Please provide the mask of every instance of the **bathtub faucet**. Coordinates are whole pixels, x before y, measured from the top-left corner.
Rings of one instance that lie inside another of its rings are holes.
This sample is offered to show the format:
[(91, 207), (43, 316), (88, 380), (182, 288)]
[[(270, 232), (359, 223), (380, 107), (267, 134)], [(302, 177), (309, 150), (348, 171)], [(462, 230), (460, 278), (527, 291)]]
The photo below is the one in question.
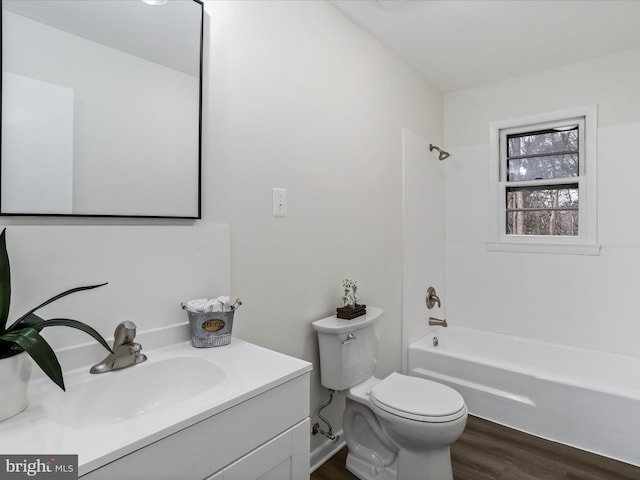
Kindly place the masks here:
[(439, 326), (446, 327), (448, 326), (447, 323), (446, 319), (439, 319), (432, 317), (430, 317), (429, 320), (429, 325), (434, 326)]
[(428, 309), (433, 309), (437, 302), (437, 305), (439, 309), (441, 307), (441, 303), (440, 299), (436, 293), (435, 289), (433, 287), (429, 287), (427, 290), (425, 299), (426, 303)]
[(90, 373), (94, 374), (103, 373), (128, 367), (143, 362), (147, 359), (146, 355), (140, 353), (142, 347), (139, 343), (133, 342), (136, 334), (136, 325), (132, 322), (128, 321), (124, 321), (117, 326), (114, 333), (113, 353), (109, 354), (104, 360), (95, 365), (90, 369)]

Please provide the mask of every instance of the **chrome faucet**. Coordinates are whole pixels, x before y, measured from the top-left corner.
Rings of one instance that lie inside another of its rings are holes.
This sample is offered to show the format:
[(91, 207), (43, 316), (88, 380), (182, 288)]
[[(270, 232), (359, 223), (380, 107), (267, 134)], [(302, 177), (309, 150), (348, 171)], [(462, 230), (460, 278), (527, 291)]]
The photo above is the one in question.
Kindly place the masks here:
[(434, 326), (439, 326), (446, 327), (448, 326), (447, 323), (446, 319), (439, 319), (432, 317), (430, 317), (429, 320), (429, 325)]
[(90, 373), (94, 374), (103, 373), (128, 367), (143, 362), (147, 359), (146, 355), (140, 353), (142, 347), (139, 343), (133, 342), (136, 334), (136, 325), (130, 321), (124, 321), (117, 326), (114, 333), (113, 353), (109, 354), (103, 361), (95, 365), (90, 369)]

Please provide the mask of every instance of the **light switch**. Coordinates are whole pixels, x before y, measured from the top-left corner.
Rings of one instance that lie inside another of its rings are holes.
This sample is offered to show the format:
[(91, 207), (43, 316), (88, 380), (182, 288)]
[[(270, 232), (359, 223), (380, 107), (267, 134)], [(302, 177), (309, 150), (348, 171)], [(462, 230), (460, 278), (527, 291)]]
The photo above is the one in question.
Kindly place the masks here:
[(287, 217), (287, 192), (286, 188), (280, 188), (274, 187), (272, 191), (272, 199), (273, 217)]

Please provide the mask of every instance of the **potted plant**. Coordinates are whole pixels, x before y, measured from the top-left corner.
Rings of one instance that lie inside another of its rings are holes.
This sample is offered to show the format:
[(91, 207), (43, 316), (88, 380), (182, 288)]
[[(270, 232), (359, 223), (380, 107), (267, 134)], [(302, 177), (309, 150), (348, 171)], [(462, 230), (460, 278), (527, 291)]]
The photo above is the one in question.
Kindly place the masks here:
[(11, 281), (9, 261), (6, 244), (5, 228), (0, 235), (0, 383), (2, 390), (0, 402), (0, 421), (19, 413), (28, 405), (26, 392), (29, 378), (31, 363), (29, 356), (42, 369), (45, 374), (63, 390), (65, 390), (61, 367), (54, 351), (40, 333), (44, 327), (65, 326), (78, 329), (90, 335), (111, 352), (111, 349), (103, 337), (93, 328), (76, 320), (61, 318), (45, 320), (35, 314), (37, 310), (61, 298), (76, 292), (98, 288), (106, 283), (75, 288), (62, 292), (27, 312), (12, 323), (8, 325), (11, 291)]
[(358, 286), (357, 282), (346, 278), (343, 282), (343, 306), (336, 309), (338, 318), (349, 320), (366, 314), (366, 305), (362, 305), (358, 304)]

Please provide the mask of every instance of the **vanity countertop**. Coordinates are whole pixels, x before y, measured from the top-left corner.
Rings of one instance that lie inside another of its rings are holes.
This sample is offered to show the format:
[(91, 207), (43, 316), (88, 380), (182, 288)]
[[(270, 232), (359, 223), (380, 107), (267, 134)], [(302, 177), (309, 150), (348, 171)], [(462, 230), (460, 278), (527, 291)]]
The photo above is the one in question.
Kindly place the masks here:
[[(150, 406), (143, 412), (131, 417), (90, 426), (72, 426), (73, 422), (61, 422), (48, 413), (45, 403), (57, 396), (66, 395), (79, 385), (86, 385), (93, 380), (86, 367), (65, 373), (66, 393), (55, 392), (58, 387), (47, 378), (32, 380), (30, 387), (30, 405), (24, 412), (0, 424), (0, 451), (4, 454), (32, 454), (36, 455), (79, 454), (79, 476), (84, 474), (143, 447), (309, 372), (313, 366), (308, 362), (260, 347), (234, 337), (229, 345), (213, 348), (193, 348), (188, 341), (144, 352), (149, 357), (146, 362), (129, 368), (96, 376), (109, 376), (112, 385), (123, 390), (119, 394), (125, 396), (130, 393), (126, 385), (126, 371), (134, 369), (143, 369), (159, 362), (170, 362), (173, 358), (196, 357), (210, 362), (217, 378), (212, 387), (168, 405)], [(117, 378), (123, 378), (123, 384), (119, 387)], [(158, 368), (149, 370), (158, 376)]]

